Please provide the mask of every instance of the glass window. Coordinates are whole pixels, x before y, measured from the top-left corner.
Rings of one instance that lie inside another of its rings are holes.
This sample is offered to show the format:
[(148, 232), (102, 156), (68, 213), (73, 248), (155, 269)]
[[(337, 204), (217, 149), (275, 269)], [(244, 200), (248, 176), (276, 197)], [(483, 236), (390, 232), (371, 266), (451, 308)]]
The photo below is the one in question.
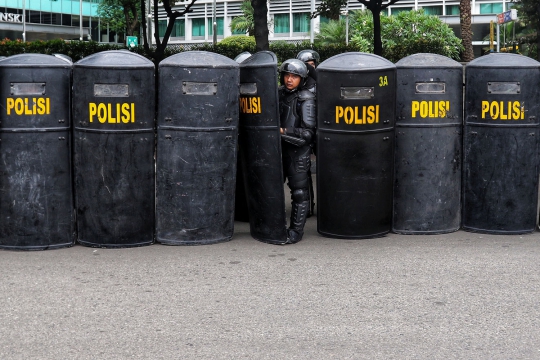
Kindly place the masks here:
[(396, 15), (400, 13), (401, 12), (407, 12), (413, 10), (413, 8), (411, 7), (401, 7), (399, 8), (392, 8), (391, 11), (391, 15)]
[(171, 37), (185, 37), (185, 19), (176, 19), (174, 25), (171, 35)]
[(71, 26), (71, 15), (67, 14), (62, 14), (62, 25), (67, 26)]
[[(224, 34), (224, 18), (222, 17), (216, 17), (217, 29), (217, 35), (219, 36), (223, 36)], [(208, 18), (209, 35), (213, 35), (213, 29), (212, 18)]]
[(204, 37), (205, 35), (205, 19), (203, 18), (199, 18), (195, 19), (192, 19), (192, 36), (197, 37)]
[(432, 15), (442, 15), (443, 6), (424, 6), (423, 9), (425, 14)]
[(328, 18), (324, 16), (320, 16), (320, 22), (321, 24), (326, 23), (330, 22), (329, 21), (329, 18)]
[(290, 29), (289, 14), (275, 14), (274, 17), (274, 33), (289, 33)]
[(293, 16), (293, 32), (309, 32), (310, 30), (310, 18), (309, 13), (294, 13)]
[(41, 23), (41, 13), (38, 11), (27, 11), (27, 16), (26, 21), (30, 23)]
[(459, 5), (446, 5), (446, 15), (460, 15)]
[(166, 31), (167, 27), (167, 20), (160, 20), (159, 19), (158, 26), (159, 37), (163, 37)]
[(488, 3), (486, 4), (480, 4), (480, 14), (498, 14), (503, 12), (503, 4), (501, 3)]

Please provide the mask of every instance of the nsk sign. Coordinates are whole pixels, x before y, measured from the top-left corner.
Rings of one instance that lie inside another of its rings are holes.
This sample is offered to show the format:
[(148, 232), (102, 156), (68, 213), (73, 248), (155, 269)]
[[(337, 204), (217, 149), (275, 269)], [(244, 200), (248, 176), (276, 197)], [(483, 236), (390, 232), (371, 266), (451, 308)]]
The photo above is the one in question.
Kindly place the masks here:
[(4, 13), (0, 12), (0, 21), (9, 22), (22, 22), (22, 14)]

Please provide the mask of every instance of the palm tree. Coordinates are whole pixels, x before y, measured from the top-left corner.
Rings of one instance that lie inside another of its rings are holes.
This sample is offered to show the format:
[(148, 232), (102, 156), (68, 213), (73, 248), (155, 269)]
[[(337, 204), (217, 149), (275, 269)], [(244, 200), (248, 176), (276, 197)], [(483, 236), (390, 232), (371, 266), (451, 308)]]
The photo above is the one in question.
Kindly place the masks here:
[(460, 13), (460, 17), (461, 33), (462, 43), (464, 47), (464, 51), (462, 55), (462, 61), (467, 62), (474, 60), (474, 55), (472, 41), (472, 36), (471, 13), (471, 0), (460, 0), (460, 6), (459, 4)]
[(320, 26), (320, 30), (316, 37), (315, 41), (318, 45), (323, 46), (341, 44), (345, 44), (346, 30), (346, 22), (343, 18), (339, 20), (331, 20), (326, 23), (322, 23)]
[(243, 15), (235, 17), (231, 20), (230, 27), (232, 32), (246, 32), (250, 36), (254, 36), (254, 10), (252, 6), (250, 1), (244, 1), (241, 6), (241, 8)]

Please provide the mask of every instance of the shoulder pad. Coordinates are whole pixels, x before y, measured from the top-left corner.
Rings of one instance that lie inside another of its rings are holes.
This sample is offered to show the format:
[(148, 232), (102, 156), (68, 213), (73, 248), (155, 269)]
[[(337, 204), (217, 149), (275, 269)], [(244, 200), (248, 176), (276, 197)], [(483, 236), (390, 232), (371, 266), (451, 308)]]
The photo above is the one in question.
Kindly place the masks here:
[(299, 91), (298, 95), (299, 99), (303, 101), (311, 99), (315, 99), (315, 94), (312, 92), (306, 89), (302, 89), (304, 90)]

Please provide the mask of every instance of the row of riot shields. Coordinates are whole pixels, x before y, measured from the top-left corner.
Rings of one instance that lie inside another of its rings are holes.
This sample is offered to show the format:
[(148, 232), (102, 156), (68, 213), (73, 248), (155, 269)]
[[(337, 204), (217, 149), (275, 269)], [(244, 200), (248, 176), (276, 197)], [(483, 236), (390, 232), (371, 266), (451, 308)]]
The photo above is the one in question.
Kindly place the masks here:
[(0, 61), (0, 96), (5, 106), (0, 116), (0, 247), (12, 249), (48, 249), (73, 245), (75, 240), (84, 245), (100, 247), (122, 247), (148, 245), (156, 240), (165, 244), (189, 244), (210, 243), (229, 240), (233, 232), (234, 196), (238, 126), (239, 68), (237, 63), (223, 56), (205, 52), (182, 53), (164, 60), (159, 67), (160, 93), (156, 123), (155, 70), (154, 64), (142, 56), (125, 51), (107, 51), (92, 55), (75, 63), (53, 56), (34, 54), (15, 55)]
[[(47, 55), (23, 54), (0, 60), (0, 97), (4, 105), (0, 118), (0, 248), (43, 249), (70, 246), (76, 241), (88, 246), (119, 247), (148, 245), (155, 241), (165, 244), (207, 244), (230, 240), (233, 234), (237, 161), (240, 157), (252, 237), (263, 242), (281, 244), (287, 237), (278, 103), (277, 58), (272, 52), (259, 52), (239, 64), (223, 56), (206, 52), (186, 52), (172, 56), (158, 64), (159, 100), (155, 103), (155, 67), (147, 58), (125, 51), (106, 51), (73, 63)], [(463, 101), (463, 65), (436, 54), (415, 54), (395, 64), (373, 54), (347, 53), (330, 58), (318, 66), (317, 197), (317, 228), (321, 235), (338, 238), (365, 238), (381, 236), (389, 232), (426, 234), (450, 232), (462, 228), (472, 231), (513, 234), (534, 231), (537, 220), (540, 63), (515, 54), (497, 54), (482, 57), (466, 65), (466, 93)]]
[(520, 234), (534, 231), (537, 223), (538, 193), (538, 149), (540, 97), (540, 63), (530, 58), (513, 54), (491, 54), (472, 61), (465, 68), (465, 95), (463, 99), (463, 66), (447, 57), (431, 54), (416, 54), (405, 58), (394, 64), (372, 54), (346, 53), (329, 58), (318, 67), (318, 167), (317, 171), (318, 203), (318, 232), (324, 235), (345, 238), (363, 238), (379, 236), (390, 231), (406, 234), (430, 234), (451, 232), (462, 228), (469, 231), (499, 234)]

